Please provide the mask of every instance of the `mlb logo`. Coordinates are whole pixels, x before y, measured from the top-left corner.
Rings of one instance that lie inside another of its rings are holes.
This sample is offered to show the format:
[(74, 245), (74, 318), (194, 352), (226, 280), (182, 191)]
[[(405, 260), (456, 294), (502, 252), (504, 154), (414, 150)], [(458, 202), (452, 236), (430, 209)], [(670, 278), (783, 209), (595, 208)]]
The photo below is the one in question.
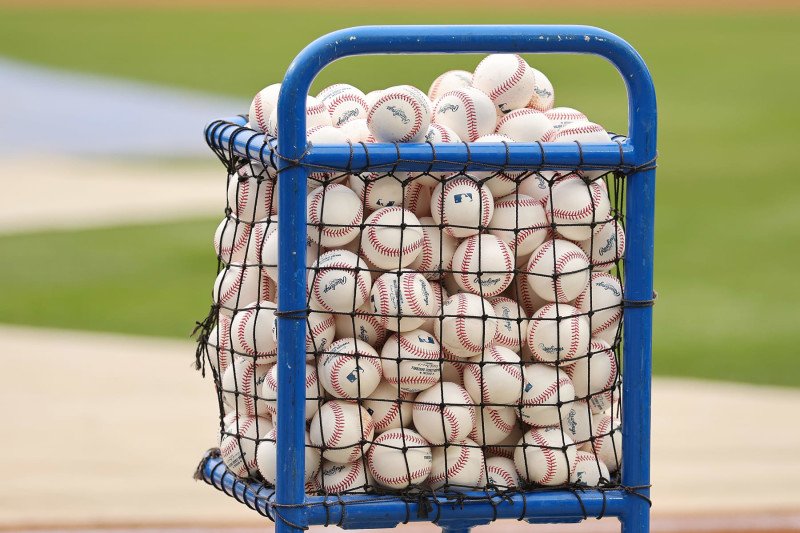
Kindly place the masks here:
[(423, 337), (418, 336), (418, 339), (420, 343), (423, 343), (434, 344), (435, 341), (434, 340), (431, 336)]
[(356, 366), (354, 370), (349, 374), (345, 378), (351, 383), (355, 382), (358, 378), (358, 372), (364, 372), (364, 371), (360, 366)]
[(454, 195), (454, 201), (456, 204), (464, 202), (471, 202), (473, 201), (473, 197), (472, 193), (460, 193)]

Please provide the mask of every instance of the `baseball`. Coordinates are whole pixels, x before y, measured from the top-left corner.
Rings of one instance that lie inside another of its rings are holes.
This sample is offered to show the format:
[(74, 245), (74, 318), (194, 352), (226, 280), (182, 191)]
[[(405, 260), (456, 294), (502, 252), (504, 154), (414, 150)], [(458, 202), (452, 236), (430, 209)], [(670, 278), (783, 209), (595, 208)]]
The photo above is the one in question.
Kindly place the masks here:
[(368, 466), (372, 475), (378, 484), (391, 489), (403, 489), (424, 482), (430, 474), (432, 465), (432, 458), (431, 449), (427, 442), (416, 432), (410, 429), (401, 428), (387, 430), (376, 438), (368, 453)]
[(592, 417), (593, 437), (593, 442), (586, 443), (582, 448), (586, 451), (593, 451), (599, 460), (607, 467), (610, 472), (614, 472), (618, 469), (622, 459), (622, 432), (620, 420), (604, 414), (597, 414)]
[(329, 493), (363, 492), (370, 484), (364, 459), (358, 459), (353, 461), (342, 463), (324, 460), (319, 473), (317, 477), (321, 486)]
[(317, 99), (324, 103), (330, 112), (333, 126), (339, 128), (351, 120), (362, 118), (366, 118), (368, 110), (368, 105), (363, 92), (349, 84), (335, 84), (324, 89), (317, 95)]
[(534, 84), (533, 93), (530, 100), (526, 106), (527, 108), (531, 108), (542, 112), (546, 112), (554, 107), (554, 91), (552, 83), (543, 73), (536, 69), (530, 67), (534, 77)]
[(361, 245), (364, 256), (376, 266), (382, 269), (401, 269), (409, 265), (422, 251), (423, 232), (418, 219), (413, 213), (399, 206), (392, 206), (379, 209), (370, 215), (366, 220)]
[(622, 226), (618, 221), (612, 220), (601, 225), (589, 239), (577, 243), (590, 259), (592, 270), (600, 272), (607, 272), (616, 266), (618, 260), (622, 259), (624, 255), (625, 243), (625, 234)]
[[(487, 446), (496, 445), (502, 442), (509, 437), (518, 426), (518, 423), (514, 407), (510, 406), (492, 407), (487, 406), (477, 411), (478, 414), (475, 427), (468, 437), (482, 446)], [(516, 440), (520, 440), (518, 436)]]
[(591, 328), (591, 336), (602, 340), (613, 346), (619, 325), (623, 315), (623, 290), (618, 278), (612, 275), (604, 273), (591, 273), (590, 282), (586, 289), (581, 293), (575, 301), (575, 305), (581, 313), (586, 314)]
[(372, 284), (367, 264), (360, 258), (353, 253), (345, 250), (332, 250), (321, 255), (319, 259), (315, 262), (308, 274), (308, 285), (311, 290), (312, 302), (329, 312), (336, 312), (349, 313), (366, 302), (369, 297)]
[(464, 70), (452, 70), (444, 73), (435, 79), (431, 85), (427, 94), (432, 101), (436, 99), (443, 94), (454, 89), (471, 86), (472, 82), (472, 73)]
[(576, 398), (585, 399), (589, 404), (593, 413), (600, 413), (611, 407), (613, 399), (613, 390), (619, 379), (618, 366), (615, 354), (608, 343), (594, 338), (589, 346), (589, 356), (578, 359), (572, 366), (566, 369), (572, 379)]
[(544, 305), (530, 319), (527, 339), (529, 349), (536, 360), (545, 363), (554, 363), (562, 366), (572, 364), (576, 358), (585, 355), (589, 346), (590, 339), (589, 322), (579, 309), (567, 304), (553, 304)]
[(549, 196), (551, 186), (555, 178), (561, 174), (550, 171), (542, 171), (533, 173), (522, 180), (519, 185), (517, 192), (530, 197), (544, 206), (546, 201)]
[(547, 110), (544, 112), (547, 117), (552, 123), (554, 128), (558, 131), (568, 125), (579, 122), (588, 122), (588, 120), (584, 113), (572, 108), (566, 107), (558, 107)]
[(377, 433), (381, 433), (387, 430), (403, 427), (409, 427), (412, 423), (412, 406), (417, 394), (399, 391), (398, 385), (382, 380), (374, 391), (366, 398), (361, 401), (363, 406), (371, 416)]
[(230, 333), (231, 323), (231, 319), (219, 313), (217, 323), (210, 332), (207, 338), (207, 354), (208, 360), (215, 372), (215, 381), (223, 375), (233, 359), (233, 354), (231, 350), (231, 338)]
[(542, 485), (553, 486), (566, 484), (569, 480), (570, 469), (575, 460), (577, 450), (570, 438), (563, 434), (559, 428), (555, 427), (533, 428), (524, 433), (514, 453), (514, 462), (517, 470), (525, 480)]
[(551, 142), (555, 139), (556, 132), (549, 118), (543, 113), (534, 109), (523, 108), (514, 110), (510, 112), (500, 119), (497, 125), (496, 132), (510, 138), (515, 142), (524, 142), (528, 143), (545, 142)]
[(373, 142), (371, 133), (368, 128), (366, 118), (359, 118), (355, 119), (351, 119), (344, 124), (338, 129), (344, 134), (348, 141), (354, 144), (361, 143)]
[(318, 376), (323, 387), (332, 397), (344, 399), (356, 399), (367, 396), (373, 392), (380, 382), (382, 375), (381, 361), (378, 352), (371, 346), (354, 338), (337, 339), (318, 359)]
[[(327, 313), (312, 310), (306, 319), (306, 360), (313, 359), (315, 355), (325, 351), (328, 346), (332, 343), (336, 335), (336, 329), (334, 315)], [(277, 343), (277, 327), (273, 332), (275, 339)], [(347, 315), (336, 315), (337, 317)]]
[(506, 405), (514, 405), (519, 402), (522, 391), (523, 378), (522, 373), (522, 364), (519, 355), (508, 349), (500, 346), (490, 346), (482, 353), (466, 360), (464, 379), (464, 387), (476, 404), (484, 403), (497, 406)]
[(269, 300), (275, 287), (270, 286), (270, 280), (264, 269), (257, 266), (245, 266), (237, 262), (232, 262), (220, 271), (215, 281), (212, 294), (214, 305), (219, 306), (220, 313), (228, 317), (232, 317), (235, 310), (243, 308), (244, 304), (260, 300)]
[(590, 440), (592, 433), (592, 424), (591, 426), (592, 413), (589, 407), (585, 401), (573, 401), (565, 406), (562, 410), (562, 415), (561, 426), (565, 433), (577, 446), (581, 447)]
[(494, 198), (489, 189), (468, 175), (463, 175), (448, 180), (437, 185), (432, 192), (431, 201), (431, 215), (437, 225), (443, 225), (442, 230), (451, 236), (457, 238), (463, 238), (478, 234), (482, 229), (487, 228), (492, 218), (494, 210)]
[(439, 361), (441, 349), (439, 344), (432, 335), (420, 329), (416, 329), (402, 333), (395, 333), (388, 338), (381, 352), (381, 359), (384, 379), (404, 393), (415, 393), (426, 389), (438, 383), (440, 378), (440, 372)]
[(493, 345), (505, 347), (516, 353), (520, 353), (521, 345), (527, 342), (528, 328), (528, 319), (523, 308), (513, 299), (502, 296), (498, 296), (489, 300), (497, 317), (497, 322), (498, 326), (497, 333), (493, 341)]
[(342, 400), (331, 400), (322, 405), (312, 419), (310, 426), (310, 438), (313, 445), (321, 448), (322, 457), (330, 461), (345, 463), (354, 461), (362, 456), (368, 450), (374, 435), (374, 425), (371, 417), (365, 409), (357, 404)]
[(472, 86), (486, 93), (497, 108), (496, 112), (498, 116), (504, 115), (513, 110), (523, 108), (529, 103), (534, 93), (535, 80), (533, 71), (524, 59), (516, 54), (491, 54), (484, 58), (478, 65), (473, 73)]
[(308, 237), (314, 242), (329, 248), (334, 248), (347, 244), (359, 236), (363, 213), (362, 202), (351, 189), (341, 184), (331, 184), (326, 186), (314, 189), (309, 195), (307, 201), (307, 207)]
[[(516, 275), (514, 280), (503, 295), (519, 303), (526, 316), (530, 316), (547, 303), (548, 303), (537, 295), (531, 288), (528, 278), (533, 277), (524, 270), (520, 270)], [(526, 344), (522, 343), (522, 349), (526, 349)], [(527, 325), (525, 335), (527, 338)]]
[(472, 489), (480, 487), (484, 484), (484, 470), (485, 466), (483, 450), (473, 441), (469, 439), (453, 442), (450, 446), (434, 448), (432, 454), (432, 464), (428, 484), (431, 489), (437, 490), (445, 487), (459, 489)]
[(277, 106), (278, 98), (281, 84), (277, 83), (269, 86), (263, 89), (256, 94), (250, 106), (248, 117), (251, 127), (257, 131), (264, 133), (268, 133), (268, 120), (273, 111)]
[(487, 486), (504, 490), (516, 488), (520, 486), (521, 482), (512, 459), (496, 456), (485, 459), (485, 463), (487, 478)]
[(408, 270), (396, 272), (388, 272), (382, 275), (375, 281), (369, 298), (373, 311), (382, 325), (388, 330), (404, 332), (419, 328), (435, 312), (433, 295), (431, 286), (422, 274)]
[(427, 99), (423, 100), (417, 93), (404, 86), (398, 86), (385, 89), (370, 108), (366, 118), (368, 127), (377, 142), (422, 142), (427, 131), (431, 120), (431, 111)]
[(261, 395), (261, 387), (266, 378), (269, 367), (262, 365), (254, 365), (251, 359), (237, 358), (227, 368), (221, 379), (221, 393), (223, 402), (235, 410), (235, 412), (241, 415), (269, 417), (269, 412), (267, 406)]
[[(318, 126), (332, 126), (331, 115), (326, 105), (315, 97), (308, 95), (306, 102), (306, 131)], [(277, 138), (278, 130), (278, 110), (276, 106), (271, 113), (268, 119), (267, 126), (267, 133)]]
[(461, 441), (471, 433), (476, 423), (476, 416), (473, 401), (465, 389), (459, 385), (451, 382), (442, 382), (419, 393), (413, 405), (412, 416), (415, 429), (430, 443), (436, 445)]
[(241, 221), (231, 216), (223, 219), (217, 228), (214, 235), (214, 246), (218, 259), (224, 264), (228, 264), (233, 261), (242, 262), (246, 259), (247, 245), (251, 233), (252, 225)]
[(443, 93), (433, 104), (432, 122), (446, 126), (452, 130), (463, 142), (472, 142), (480, 137), (494, 132), (497, 121), (496, 107), (490, 98), (481, 90), (471, 87), (462, 87)]
[(257, 163), (250, 163), (242, 166), (233, 174), (229, 176), (227, 192), (228, 196), (228, 205), (233, 213), (239, 220), (250, 223), (268, 216), (277, 212), (277, 195), (275, 195), (276, 175), (274, 170), (269, 167), (264, 167)]
[(448, 298), (442, 306), (442, 318), (439, 327), (434, 328), (434, 334), (442, 345), (455, 355), (464, 358), (471, 357), (479, 353), (492, 342), (497, 333), (498, 326), (495, 313), (492, 306), (488, 301), (477, 295), (469, 293), (458, 293)]
[[(277, 479), (277, 428), (273, 428), (257, 446), (256, 457), (257, 465), (258, 469), (265, 481), (275, 486)], [(308, 432), (306, 432), (305, 439), (305, 463), (304, 482), (307, 482), (315, 477), (320, 468), (320, 462), (321, 458), (319, 450), (311, 444)]]
[(350, 187), (364, 203), (368, 211), (374, 211), (385, 207), (398, 206), (406, 207), (409, 211), (413, 211), (412, 204), (416, 204), (415, 200), (421, 195), (422, 184), (416, 181), (407, 181), (408, 174), (399, 172), (389, 174), (374, 172), (363, 173), (351, 175), (349, 183)]
[(521, 401), (522, 407), (519, 411), (519, 415), (524, 422), (535, 427), (558, 426), (569, 403), (575, 399), (575, 390), (569, 376), (565, 371), (552, 366), (539, 363), (534, 363), (524, 367), (523, 374), (524, 381)]
[(589, 279), (589, 262), (585, 253), (575, 244), (565, 240), (555, 239), (546, 241), (533, 252), (527, 266), (528, 282), (532, 290), (541, 298), (549, 302), (569, 302), (575, 299), (587, 286)]
[(527, 260), (532, 252), (545, 241), (548, 235), (549, 224), (543, 206), (532, 197), (522, 194), (510, 194), (495, 201), (493, 216), (488, 226), (489, 233), (499, 238), (509, 246), (515, 257), (515, 263), (519, 263)]
[(595, 230), (599, 229), (598, 224), (608, 221), (611, 215), (611, 207), (608, 194), (599, 181), (586, 182), (578, 175), (557, 181), (552, 187), (548, 202), (545, 206), (545, 212), (556, 225), (556, 231), (565, 238), (575, 241), (589, 240)]
[(277, 345), (273, 336), (273, 329), (275, 325), (277, 304), (267, 301), (252, 302), (234, 313), (231, 328), (231, 336), (233, 351), (237, 356), (253, 359), (256, 364), (271, 364), (276, 362), (277, 354)]
[(468, 291), (488, 298), (498, 295), (508, 287), (513, 279), (515, 263), (514, 257), (508, 245), (495, 235), (487, 234), (469, 236), (459, 245), (453, 257), (452, 268), (454, 277), (459, 286)]
[(428, 280), (440, 279), (444, 272), (451, 269), (452, 259), (458, 245), (457, 239), (446, 233), (439, 230), (438, 225), (431, 216), (419, 218), (419, 222), (422, 233), (421, 251), (409, 265), (410, 268), (423, 274)]
[(496, 444), (490, 445), (486, 445), (484, 449), (487, 454), (513, 459), (514, 452), (518, 443), (522, 437), (523, 432), (518, 422), (513, 425), (511, 431), (506, 437)]
[(221, 436), (219, 445), (221, 458), (228, 469), (237, 477), (244, 478), (258, 475), (257, 454), (257, 446), (273, 428), (272, 423), (266, 418), (242, 415), (238, 417), (226, 428)]
[(605, 464), (597, 458), (594, 453), (586, 451), (578, 450), (570, 471), (570, 483), (590, 487), (596, 487), (600, 485), (602, 481), (606, 481), (610, 480), (610, 474)]
[[(593, 143), (602, 143), (607, 144), (612, 143), (611, 138), (602, 126), (589, 122), (575, 122), (564, 126), (559, 130), (553, 142), (562, 143), (573, 143), (577, 141), (582, 144)], [(592, 180), (601, 176), (607, 172), (607, 170), (598, 170), (594, 171), (584, 171), (583, 173), (587, 179)]]
[(366, 302), (357, 308), (354, 314), (339, 314), (335, 315), (335, 338), (347, 338), (354, 337), (378, 349), (382, 347), (386, 338), (387, 332), (386, 328), (382, 325), (379, 317), (375, 315), (370, 302)]
[[(317, 369), (315, 365), (306, 363), (305, 368), (305, 418), (306, 422), (312, 419), (318, 410), (320, 402), (324, 395), (319, 382)], [(265, 407), (275, 420), (277, 414), (277, 403), (279, 382), (278, 369), (278, 365), (273, 365), (266, 374), (261, 388), (260, 395), (264, 400)]]

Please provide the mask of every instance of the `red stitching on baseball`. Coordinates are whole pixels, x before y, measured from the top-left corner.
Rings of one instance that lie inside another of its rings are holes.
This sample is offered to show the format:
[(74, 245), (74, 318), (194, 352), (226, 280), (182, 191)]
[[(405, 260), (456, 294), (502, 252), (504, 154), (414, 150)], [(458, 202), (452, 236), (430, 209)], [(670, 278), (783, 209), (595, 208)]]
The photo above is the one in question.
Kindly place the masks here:
[[(588, 186), (591, 190), (591, 203), (579, 210), (566, 210), (553, 208), (551, 216), (569, 220), (580, 220), (591, 214), (596, 214), (597, 207), (601, 201), (603, 192), (601, 187), (594, 182), (591, 182)], [(560, 183), (567, 183), (567, 180), (559, 182)], [(554, 189), (559, 185), (557, 183)], [(595, 217), (593, 217), (593, 221), (595, 221)]]
[(477, 127), (477, 115), (474, 103), (468, 95), (458, 89), (454, 89), (442, 95), (440, 100), (450, 96), (455, 96), (464, 106), (464, 110), (466, 114), (466, 124), (468, 131), (469, 142), (472, 142), (480, 136)]
[(561, 129), (556, 137), (557, 138), (570, 134), (597, 133), (605, 130), (600, 126), (596, 124), (586, 124), (584, 125), (578, 125), (576, 126), (570, 125), (567, 127)]
[(372, 123), (374, 113), (380, 106), (388, 101), (396, 98), (404, 101), (412, 107), (415, 115), (414, 124), (410, 132), (398, 139), (398, 142), (407, 142), (417, 135), (421, 129), (422, 123), (422, 111), (417, 101), (409, 95), (399, 91), (382, 95), (369, 111), (367, 118), (368, 123)]
[(263, 108), (260, 91), (255, 97), (255, 103), (256, 117), (255, 117), (259, 127), (262, 131), (266, 133), (268, 129), (268, 126), (265, 120)]
[[(517, 54), (513, 54), (517, 62), (517, 68), (511, 77), (502, 82), (499, 86), (494, 87), (488, 96), (494, 101), (494, 100), (507, 91), (520, 81), (525, 73), (527, 68), (527, 65), (523, 59)], [(492, 56), (489, 56), (480, 62), (482, 63)], [(477, 71), (480, 67), (480, 63), (476, 69)]]

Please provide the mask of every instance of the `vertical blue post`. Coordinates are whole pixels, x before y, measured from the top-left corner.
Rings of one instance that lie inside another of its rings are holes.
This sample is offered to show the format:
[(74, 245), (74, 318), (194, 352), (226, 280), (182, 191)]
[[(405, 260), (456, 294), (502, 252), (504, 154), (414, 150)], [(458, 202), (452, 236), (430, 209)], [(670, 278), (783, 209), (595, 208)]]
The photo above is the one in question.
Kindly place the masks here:
[[(306, 131), (306, 96), (310, 82), (303, 84), (304, 79), (300, 76), (300, 87), (294, 91), (286, 90), (292, 84), (284, 84), (280, 92), (278, 105), (279, 143), (278, 209), (280, 216), (278, 263), (278, 312), (297, 312), (293, 316), (277, 318), (280, 349), (277, 365), (280, 383), (277, 402), (277, 457), (276, 504), (294, 507), (277, 508), (275, 512), (282, 517), (275, 520), (277, 533), (300, 533), (307, 524), (307, 513), (304, 504), (305, 388), (305, 347), (306, 323), (303, 311), (306, 307), (306, 168), (291, 163), (300, 158), (307, 148)], [(295, 78), (296, 62), (290, 66), (285, 79)]]

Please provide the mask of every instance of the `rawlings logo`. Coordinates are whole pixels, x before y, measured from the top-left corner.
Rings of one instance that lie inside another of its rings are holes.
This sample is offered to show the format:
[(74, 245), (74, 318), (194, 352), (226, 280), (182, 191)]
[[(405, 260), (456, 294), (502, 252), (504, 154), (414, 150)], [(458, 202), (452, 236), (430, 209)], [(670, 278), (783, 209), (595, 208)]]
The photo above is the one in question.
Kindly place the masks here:
[(473, 197), (472, 193), (460, 193), (454, 195), (454, 202), (458, 204), (459, 203), (465, 202), (467, 201), (471, 202), (473, 201)]
[(357, 364), (353, 371), (346, 376), (346, 378), (350, 383), (354, 383), (358, 378), (358, 374), (359, 372), (363, 373), (365, 371), (359, 366)]
[(349, 119), (357, 117), (359, 113), (359, 109), (350, 109), (352, 110), (345, 111), (340, 117), (336, 124), (336, 127), (339, 127), (349, 120)]
[(504, 306), (501, 317), (505, 319), (504, 323), (504, 327), (510, 332), (512, 330), (510, 318), (510, 309)]
[(499, 277), (497, 278), (491, 278), (483, 279), (482, 280), (480, 276), (476, 276), (473, 280), (473, 282), (481, 286), (486, 286), (497, 285), (501, 281)]
[(538, 183), (538, 188), (543, 189), (541, 190), (547, 189), (547, 183), (545, 179), (541, 176), (537, 175), (535, 177)]
[(427, 284), (422, 284), (421, 283), (420, 288), (423, 294), (423, 300), (426, 306), (429, 305), (429, 294), (426, 287)]
[(421, 343), (435, 344), (435, 343), (434, 339), (430, 336), (424, 337), (418, 336), (418, 341)]
[(539, 346), (540, 349), (549, 354), (555, 353), (559, 353), (565, 349), (563, 347), (551, 346), (546, 346), (542, 343), (540, 343)]
[(400, 109), (395, 106), (387, 106), (387, 110), (391, 111), (394, 117), (399, 117), (403, 124), (408, 124), (411, 122), (407, 116), (404, 111)]
[(348, 464), (344, 464), (340, 465), (334, 464), (328, 469), (323, 472), (326, 476), (331, 476), (337, 473), (342, 471), (349, 466)]
[(614, 236), (610, 237), (605, 245), (599, 249), (599, 255), (603, 255), (607, 253), (612, 250), (613, 247), (614, 249), (614, 243), (616, 239), (616, 238), (615, 234)]
[(358, 338), (364, 342), (368, 342), (368, 336), (366, 328), (362, 325), (359, 326), (359, 331)]
[(545, 89), (538, 88), (534, 88), (534, 92), (539, 96), (548, 98), (552, 97), (552, 93), (549, 91)]
[(453, 111), (454, 112), (458, 111), (459, 107), (458, 105), (454, 104), (447, 104), (445, 105), (440, 107), (437, 112), (439, 114), (443, 114), (449, 111)]
[(326, 293), (332, 290), (334, 290), (337, 286), (346, 284), (346, 277), (342, 277), (340, 278), (336, 278), (326, 285), (323, 289), (323, 293)]
[(575, 415), (576, 413), (575, 409), (571, 409), (567, 418), (568, 428), (570, 432), (574, 435), (576, 432), (577, 423), (575, 419)]
[(597, 286), (613, 293), (613, 295), (618, 297), (622, 295), (621, 294), (617, 288), (612, 285), (602, 281), (598, 283), (597, 282)]

